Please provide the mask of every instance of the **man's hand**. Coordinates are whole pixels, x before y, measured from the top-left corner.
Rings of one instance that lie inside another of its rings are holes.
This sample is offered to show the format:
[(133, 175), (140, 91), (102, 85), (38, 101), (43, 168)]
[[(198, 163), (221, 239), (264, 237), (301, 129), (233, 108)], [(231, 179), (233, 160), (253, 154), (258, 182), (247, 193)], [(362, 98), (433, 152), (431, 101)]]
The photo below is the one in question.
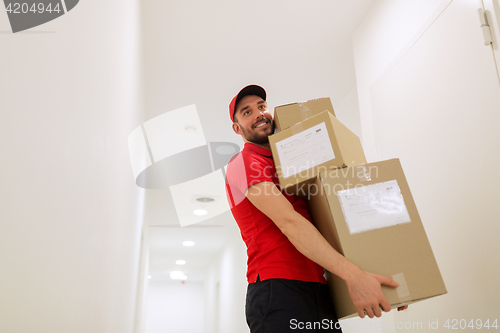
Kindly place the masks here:
[(390, 311), (391, 307), (382, 292), (381, 285), (386, 285), (392, 287), (396, 287), (400, 285), (397, 282), (390, 278), (375, 274), (370, 273), (357, 269), (345, 280), (348, 287), (349, 293), (352, 300), (358, 311), (358, 315), (362, 318), (366, 315), (371, 318), (381, 316), (381, 308), (386, 312)]

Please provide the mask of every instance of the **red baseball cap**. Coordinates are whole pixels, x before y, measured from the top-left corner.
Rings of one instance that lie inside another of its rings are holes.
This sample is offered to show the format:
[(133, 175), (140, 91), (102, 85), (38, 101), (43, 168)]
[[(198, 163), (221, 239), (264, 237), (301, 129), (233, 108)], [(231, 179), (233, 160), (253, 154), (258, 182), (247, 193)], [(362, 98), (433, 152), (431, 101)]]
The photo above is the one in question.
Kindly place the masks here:
[(266, 91), (261, 87), (257, 85), (249, 85), (241, 89), (239, 93), (234, 97), (229, 105), (229, 112), (231, 120), (234, 122), (234, 114), (236, 110), (236, 107), (240, 100), (244, 97), (250, 95), (255, 95), (261, 97), (265, 102), (266, 98)]

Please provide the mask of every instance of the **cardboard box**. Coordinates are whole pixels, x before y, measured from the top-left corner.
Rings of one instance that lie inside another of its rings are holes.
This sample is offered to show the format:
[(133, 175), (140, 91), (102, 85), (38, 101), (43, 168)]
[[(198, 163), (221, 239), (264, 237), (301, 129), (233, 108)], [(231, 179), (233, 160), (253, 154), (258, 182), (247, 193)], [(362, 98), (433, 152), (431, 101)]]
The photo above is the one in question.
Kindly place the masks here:
[(274, 120), (276, 128), (280, 131), (290, 127), (304, 120), (324, 111), (328, 111), (335, 116), (334, 110), (330, 98), (323, 98), (311, 100), (304, 102), (294, 103), (281, 106), (275, 107), (274, 112)]
[[(393, 308), (447, 293), (446, 289), (409, 188), (399, 160), (394, 159), (385, 161), (323, 172), (316, 179), (315, 188), (317, 193), (309, 198), (309, 208), (316, 227), (334, 248), (362, 270), (393, 278), (401, 285), (396, 288), (382, 286), (383, 293)], [(357, 316), (357, 312), (351, 300), (345, 282), (335, 275), (327, 273), (328, 284), (339, 319)]]
[(301, 196), (307, 196), (307, 186), (313, 183), (319, 172), (333, 168), (355, 165), (366, 163), (366, 159), (359, 138), (328, 111), (324, 111), (318, 114), (282, 131), (269, 136), (269, 140), (279, 179), (281, 188)]

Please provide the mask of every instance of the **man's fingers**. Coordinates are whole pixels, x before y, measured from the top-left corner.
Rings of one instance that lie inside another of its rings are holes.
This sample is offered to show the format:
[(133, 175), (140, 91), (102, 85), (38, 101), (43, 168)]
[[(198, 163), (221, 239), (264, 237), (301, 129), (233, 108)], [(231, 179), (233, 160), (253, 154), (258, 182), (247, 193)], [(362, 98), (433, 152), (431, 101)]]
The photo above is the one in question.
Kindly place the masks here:
[[(370, 317), (368, 318), (372, 318), (375, 316), (380, 317), (381, 315), (380, 307), (373, 308), (369, 305), (365, 305), (367, 306), (361, 306), (357, 308), (359, 317), (363, 319), (366, 316)], [(378, 309), (378, 313), (377, 311)]]
[(358, 311), (359, 318), (364, 318), (366, 315), (371, 318), (375, 317), (379, 317), (382, 315), (381, 311), (388, 312), (391, 310), (390, 304), (384, 296), (380, 287), (382, 285), (386, 285), (394, 288), (399, 286), (399, 283), (390, 278), (381, 275), (363, 272), (365, 276), (361, 276), (359, 280), (353, 279), (354, 283), (349, 286), (349, 293)]
[(382, 308), (384, 312), (389, 312), (391, 309), (390, 303), (384, 298), (384, 300), (380, 303), (380, 307)]

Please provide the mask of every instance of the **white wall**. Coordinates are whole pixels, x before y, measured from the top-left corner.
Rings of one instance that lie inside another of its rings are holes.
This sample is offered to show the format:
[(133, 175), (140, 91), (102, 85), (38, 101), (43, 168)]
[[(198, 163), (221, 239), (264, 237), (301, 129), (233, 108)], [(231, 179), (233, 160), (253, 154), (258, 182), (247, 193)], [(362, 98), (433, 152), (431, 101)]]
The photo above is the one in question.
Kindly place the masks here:
[(209, 267), (205, 280), (205, 307), (206, 311), (205, 328), (205, 333), (232, 333), (236, 332), (240, 333), (249, 332), (245, 317), (245, 304), (247, 284), (246, 275), (246, 266), (247, 258), (245, 245), (235, 226), (230, 242)]
[(5, 11), (0, 9), (0, 43), (2, 47), (0, 66), (0, 155), (2, 159), (0, 200), (1, 204), (0, 257), (0, 331), (12, 333), (96, 332), (129, 333), (133, 331), (135, 297), (142, 214), (140, 205), (142, 192), (134, 183), (129, 161), (127, 139), (130, 131), (141, 123), (138, 66), (138, 0), (86, 0), (80, 2), (72, 11), (53, 21), (23, 33), (12, 34)]
[(135, 307), (135, 314), (134, 333), (143, 333), (145, 332), (147, 301), (147, 293), (149, 273), (149, 264), (150, 258), (148, 225), (144, 222), (143, 227), (141, 241), (140, 254), (138, 270), (137, 291)]
[(337, 48), (331, 60), (334, 68), (332, 80), (334, 85), (332, 92), (331, 99), (336, 117), (352, 131), (361, 138), (362, 134), (360, 120), (359, 106), (357, 93), (355, 69), (352, 43), (349, 39), (349, 42)]
[(370, 98), (370, 86), (393, 62), (396, 58), (402, 54), (423, 31), (451, 0), (410, 0), (406, 1), (388, 0), (382, 0), (375, 3), (356, 32), (353, 37), (353, 45), (357, 88), (359, 99), (363, 145), (368, 162), (377, 160), (372, 121)]
[(145, 333), (199, 333), (204, 332), (203, 328), (204, 320), (204, 307), (203, 282), (189, 281), (183, 282), (179, 281), (171, 282), (149, 282), (148, 286), (146, 306), (147, 312), (145, 322)]
[[(384, 0), (378, 2), (358, 30), (353, 39), (363, 138), (368, 159), (372, 161), (396, 157), (400, 158), (448, 290), (446, 295), (414, 304), (404, 313), (393, 313), (381, 319), (387, 322), (422, 323), (427, 329), (429, 322), (439, 322), (437, 332), (449, 331), (444, 326), (447, 320), (464, 320), (467, 324), (478, 319), (494, 321), (500, 308), (497, 303), (499, 270), (500, 250), (497, 239), (500, 217), (493, 202), (498, 203), (500, 199), (497, 189), (500, 184), (500, 175), (495, 171), (500, 159), (497, 153), (500, 136), (497, 126), (500, 122), (500, 90), (491, 47), (484, 47), (477, 14), (478, 2), (462, 0), (428, 1), (410, 1)], [(400, 331), (378, 328), (380, 332)]]

